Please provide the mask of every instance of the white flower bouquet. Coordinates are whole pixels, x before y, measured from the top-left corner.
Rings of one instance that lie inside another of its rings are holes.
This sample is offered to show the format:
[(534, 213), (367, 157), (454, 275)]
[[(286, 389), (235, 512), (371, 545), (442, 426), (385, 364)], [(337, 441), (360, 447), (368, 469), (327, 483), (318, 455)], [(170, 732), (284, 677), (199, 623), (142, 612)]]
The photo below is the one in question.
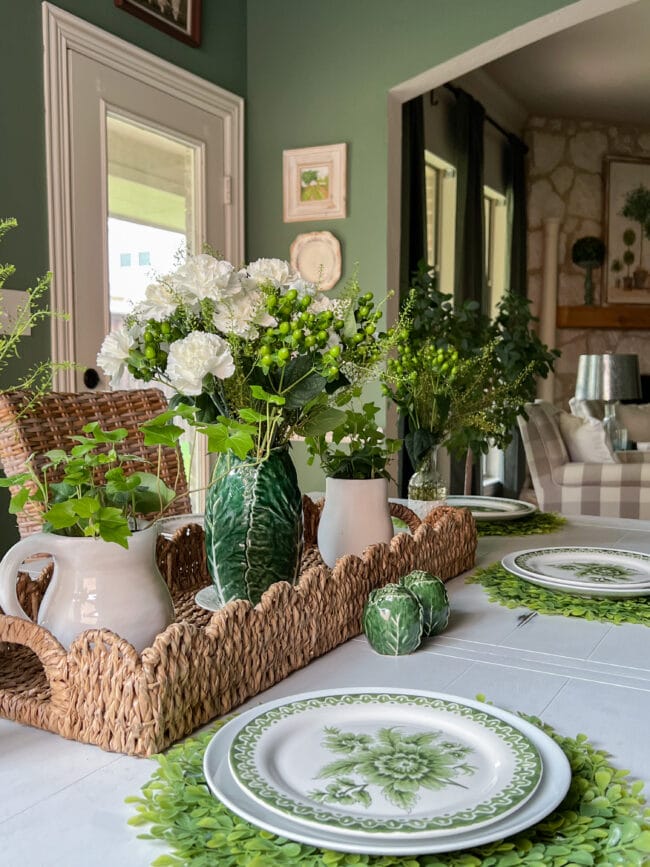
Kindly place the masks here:
[(179, 269), (147, 287), (145, 300), (136, 306), (120, 328), (106, 336), (97, 361), (109, 377), (117, 378), (126, 370), (137, 379), (169, 385), (176, 393), (171, 406), (181, 412), (183, 405), (192, 407), (193, 419), (204, 425), (211, 450), (264, 460), (272, 449), (285, 444), (292, 435), (314, 435), (333, 429), (344, 417), (340, 406), (360, 383), (377, 376), (391, 337), (377, 332), (381, 311), (376, 307), (371, 293), (362, 294), (356, 279), (349, 282), (341, 298), (331, 299), (290, 269), (289, 263), (276, 259), (259, 259), (240, 269), (207, 253), (191, 257)]

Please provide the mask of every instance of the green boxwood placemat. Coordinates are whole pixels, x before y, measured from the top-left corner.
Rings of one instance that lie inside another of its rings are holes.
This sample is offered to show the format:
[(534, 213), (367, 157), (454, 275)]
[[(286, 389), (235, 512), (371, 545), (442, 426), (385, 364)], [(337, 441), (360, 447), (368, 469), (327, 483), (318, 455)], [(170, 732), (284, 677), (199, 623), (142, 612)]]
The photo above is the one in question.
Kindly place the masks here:
[(568, 865), (621, 865), (636, 867), (650, 863), (650, 811), (644, 805), (641, 782), (629, 782), (626, 771), (614, 768), (603, 751), (596, 750), (583, 734), (573, 738), (562, 736), (536, 718), (521, 714), (522, 718), (540, 727), (556, 741), (568, 756), (574, 774), (570, 790), (560, 807), (537, 826), (506, 839), (461, 852), (413, 857), (378, 857), (332, 852), (293, 842), (258, 829), (233, 814), (210, 794), (202, 773), (203, 754), (214, 732), (222, 724), (155, 757), (159, 765), (139, 796), (127, 798), (127, 802), (135, 805), (136, 815), (129, 820), (131, 825), (151, 827), (140, 837), (165, 840), (173, 854), (159, 856), (153, 863), (156, 867), (187, 865), (194, 867), (233, 867), (244, 864), (248, 867), (340, 865), (372, 865), (376, 867), (512, 867), (519, 865), (530, 867), (562, 867)]
[(629, 623), (650, 626), (650, 597), (634, 597), (626, 599), (583, 597), (562, 592), (549, 590), (530, 583), (512, 574), (499, 563), (495, 563), (479, 570), (465, 580), (469, 583), (480, 583), (486, 590), (490, 601), (499, 603), (510, 608), (523, 607), (542, 614), (575, 617), (618, 624)]
[(561, 529), (567, 522), (566, 518), (557, 513), (550, 513), (536, 512), (531, 515), (511, 521), (476, 521), (478, 536), (510, 536), (531, 535), (552, 533)]

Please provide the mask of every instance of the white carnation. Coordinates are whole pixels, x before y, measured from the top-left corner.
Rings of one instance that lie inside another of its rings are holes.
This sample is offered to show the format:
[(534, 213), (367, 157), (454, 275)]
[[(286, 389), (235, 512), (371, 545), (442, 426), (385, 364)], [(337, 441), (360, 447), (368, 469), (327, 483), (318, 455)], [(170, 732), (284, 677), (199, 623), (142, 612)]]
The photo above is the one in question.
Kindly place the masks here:
[(255, 339), (258, 335), (257, 326), (269, 327), (277, 325), (277, 320), (268, 313), (264, 304), (265, 297), (258, 289), (251, 291), (243, 292), (223, 301), (213, 316), (213, 322), (216, 328), (224, 334), (234, 334), (245, 339)]
[(219, 260), (208, 254), (202, 254), (189, 258), (170, 278), (172, 289), (185, 298), (202, 300), (209, 299), (217, 301), (235, 294), (241, 290), (239, 276), (232, 264), (224, 260)]
[(335, 305), (334, 300), (322, 293), (318, 293), (312, 302), (309, 308), (309, 312), (316, 314), (331, 310), (336, 316), (337, 309), (337, 305)]
[(113, 379), (118, 379), (125, 370), (129, 352), (132, 346), (131, 338), (125, 326), (121, 326), (106, 336), (103, 342), (97, 357), (97, 362), (107, 376)]
[(170, 286), (163, 283), (157, 283), (148, 285), (145, 291), (145, 299), (134, 308), (134, 314), (139, 321), (150, 320), (161, 322), (173, 314), (179, 306), (179, 297)]
[(234, 373), (235, 367), (228, 343), (218, 335), (195, 331), (171, 345), (167, 361), (167, 376), (172, 387), (181, 394), (190, 395), (199, 395), (202, 390), (203, 378), (209, 373), (220, 379), (226, 379)]
[(276, 287), (278, 287), (289, 282), (297, 277), (296, 273), (291, 271), (289, 263), (284, 260), (261, 258), (248, 265), (246, 269), (249, 276), (254, 280), (257, 285), (261, 285), (265, 283), (270, 283)]

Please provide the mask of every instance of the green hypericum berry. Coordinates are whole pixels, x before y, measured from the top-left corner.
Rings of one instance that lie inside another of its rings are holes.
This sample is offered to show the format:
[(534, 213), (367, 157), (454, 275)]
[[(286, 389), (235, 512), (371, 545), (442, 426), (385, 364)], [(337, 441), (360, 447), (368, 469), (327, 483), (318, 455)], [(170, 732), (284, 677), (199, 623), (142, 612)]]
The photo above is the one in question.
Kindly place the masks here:
[(286, 361), (290, 357), (290, 353), (289, 348), (283, 347), (278, 350), (277, 355), (279, 360)]
[(280, 334), (284, 335), (288, 334), (290, 330), (290, 326), (288, 322), (284, 321), (280, 322), (277, 329)]

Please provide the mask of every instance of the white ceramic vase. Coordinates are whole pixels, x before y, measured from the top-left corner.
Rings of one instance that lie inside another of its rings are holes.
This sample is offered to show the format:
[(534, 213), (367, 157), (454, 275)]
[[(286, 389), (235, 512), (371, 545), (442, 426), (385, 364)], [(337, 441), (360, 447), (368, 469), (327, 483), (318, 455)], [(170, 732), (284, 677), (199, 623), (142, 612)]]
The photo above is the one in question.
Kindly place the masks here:
[(347, 554), (361, 555), (366, 547), (372, 544), (389, 542), (394, 534), (389, 508), (387, 480), (383, 478), (365, 480), (337, 479), (327, 477), (325, 503), (319, 522), (317, 537), (321, 557), (328, 567), (333, 568), (337, 560)]
[(150, 645), (157, 634), (165, 629), (174, 619), (173, 603), (167, 586), (157, 567), (155, 559), (156, 527), (149, 527), (130, 536), (128, 550), (115, 543), (93, 538), (80, 538), (38, 533), (21, 540), (10, 549), (0, 563), (0, 606), (6, 614), (29, 619), (19, 603), (16, 591), (17, 574), (23, 559), (36, 554), (49, 553), (54, 561), (53, 575), (39, 608), (38, 624), (50, 631), (67, 650), (76, 637), (85, 630), (103, 628), (111, 630), (131, 643), (138, 652)]

